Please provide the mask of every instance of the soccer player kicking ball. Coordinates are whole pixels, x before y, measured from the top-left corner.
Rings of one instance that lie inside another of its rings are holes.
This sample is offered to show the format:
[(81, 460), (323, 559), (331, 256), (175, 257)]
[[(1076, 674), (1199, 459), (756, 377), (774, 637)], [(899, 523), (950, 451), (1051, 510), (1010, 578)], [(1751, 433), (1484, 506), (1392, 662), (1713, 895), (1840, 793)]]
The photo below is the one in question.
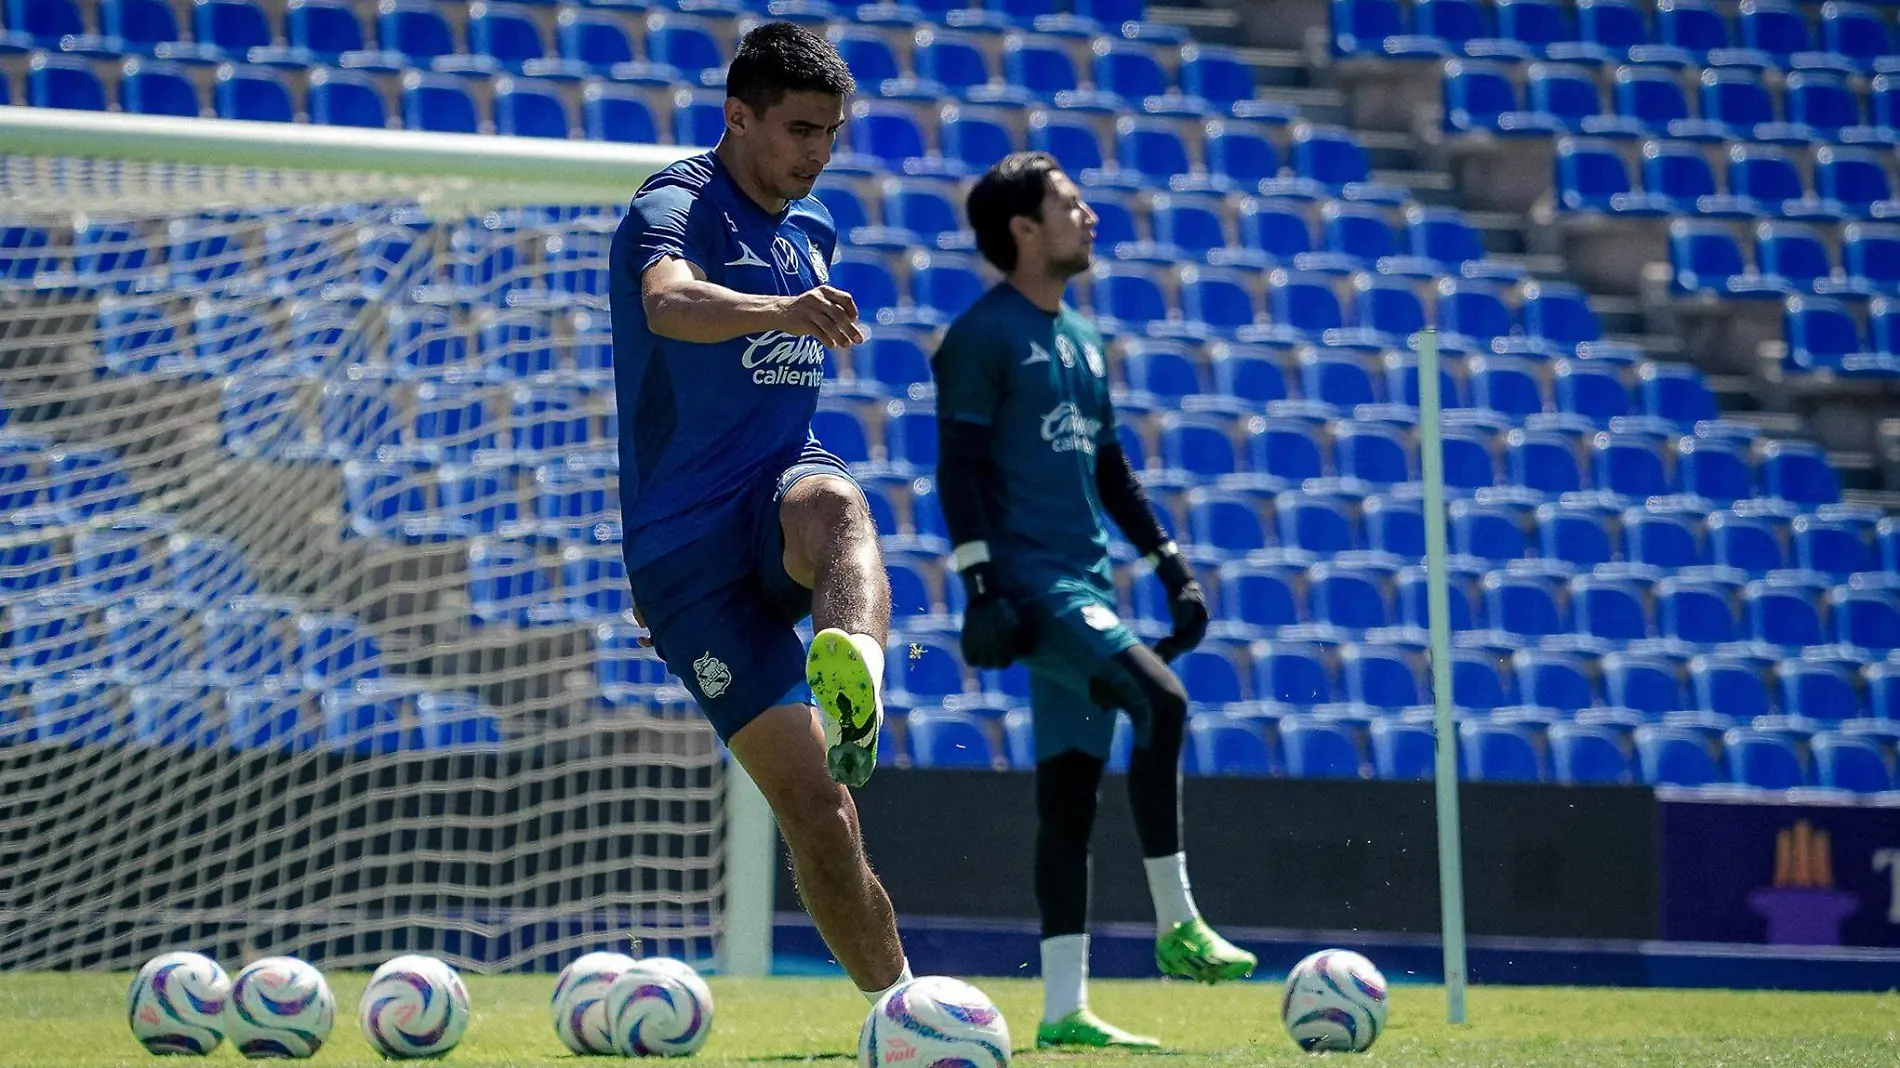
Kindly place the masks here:
[[(810, 192), (830, 158), (854, 79), (828, 41), (789, 23), (768, 23), (745, 35), (728, 70), (724, 134), (715, 150), (666, 166), (642, 184), (612, 242), (610, 294), (620, 435), (620, 490), (627, 564), (634, 601), (661, 658), (690, 688), (707, 718), (769, 802), (793, 859), (799, 891), (819, 931), (858, 987), (872, 998), (910, 977), (887, 896), (865, 860), (850, 786), (863, 785), (875, 766), (890, 596), (867, 503), (841, 461), (822, 449), (810, 432), (827, 346), (846, 347), (864, 340), (851, 296), (826, 284), (836, 237), (831, 215)], [(807, 652), (793, 627), (809, 614), (818, 630)]]
[[(995, 165), (971, 190), (966, 208), (981, 253), (1006, 276), (951, 325), (933, 359), (942, 444), (937, 487), (954, 548), (952, 560), (967, 593), (961, 650), (972, 667), (1001, 668), (1020, 658), (1028, 668), (1037, 760), (1035, 882), (1041, 917), (1045, 999), (1038, 1046), (1157, 1046), (1157, 1040), (1124, 1032), (1091, 1013), (1086, 999), (1090, 838), (1117, 708), (1129, 712), (1136, 732), (1127, 785), (1157, 918), (1156, 963), (1164, 975), (1212, 983), (1247, 976), (1257, 960), (1220, 937), (1200, 916), (1191, 897), (1181, 842), (1178, 769), (1188, 697), (1165, 661), (1199, 643), (1209, 622), (1203, 592), (1154, 514), (1117, 439), (1100, 334), (1061, 299), (1068, 280), (1090, 267), (1096, 217), (1050, 155), (1018, 152)], [(1173, 631), (1152, 650), (1142, 645), (1116, 615), (1104, 513), (1154, 566), (1168, 593)]]

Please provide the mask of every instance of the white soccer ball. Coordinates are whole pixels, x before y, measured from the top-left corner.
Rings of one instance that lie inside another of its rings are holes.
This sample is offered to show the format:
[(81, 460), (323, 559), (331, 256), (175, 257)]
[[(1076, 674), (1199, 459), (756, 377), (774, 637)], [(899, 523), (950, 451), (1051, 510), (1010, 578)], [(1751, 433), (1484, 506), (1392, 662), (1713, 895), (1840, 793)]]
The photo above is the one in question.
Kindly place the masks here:
[(442, 1056), (459, 1043), (471, 1019), (467, 990), (456, 970), (439, 959), (424, 955), (403, 955), (386, 962), (372, 975), (359, 1003), (359, 1022), (370, 1046), (388, 1058), (424, 1058)]
[(151, 1053), (163, 1055), (207, 1055), (220, 1044), (224, 1034), (224, 1012), (233, 984), (222, 968), (211, 958), (192, 952), (172, 952), (154, 958), (141, 968), (127, 992), (128, 1023), (135, 1037)]
[(1306, 1051), (1365, 1051), (1375, 1042), (1385, 1023), (1387, 1012), (1387, 983), (1376, 967), (1364, 956), (1347, 950), (1327, 949), (1308, 956), (1295, 965), (1288, 976), (1282, 1006), (1283, 1023), (1289, 1035)]
[(705, 1044), (713, 1019), (713, 998), (704, 980), (688, 964), (668, 958), (639, 959), (616, 979), (604, 997), (615, 1052), (623, 1056), (683, 1056), (693, 1054)]
[(951, 977), (929, 976), (917, 978), (886, 993), (872, 1008), (860, 1032), (859, 1063), (864, 1068), (900, 1065), (924, 1068), (1002, 1068), (1010, 1063), (1011, 1042), (1006, 1020), (991, 1000), (976, 987)]
[(606, 1010), (606, 995), (616, 980), (637, 963), (631, 956), (613, 952), (590, 952), (573, 961), (560, 974), (550, 1002), (550, 1012), (555, 1033), (568, 1048), (578, 1054), (609, 1055), (615, 1053), (611, 1023)]
[(289, 957), (263, 958), (242, 969), (234, 979), (226, 1015), (226, 1034), (240, 1053), (249, 1058), (306, 1058), (312, 1056), (329, 1036), (333, 1025), (335, 1007), (333, 995), (321, 973), (308, 963)]

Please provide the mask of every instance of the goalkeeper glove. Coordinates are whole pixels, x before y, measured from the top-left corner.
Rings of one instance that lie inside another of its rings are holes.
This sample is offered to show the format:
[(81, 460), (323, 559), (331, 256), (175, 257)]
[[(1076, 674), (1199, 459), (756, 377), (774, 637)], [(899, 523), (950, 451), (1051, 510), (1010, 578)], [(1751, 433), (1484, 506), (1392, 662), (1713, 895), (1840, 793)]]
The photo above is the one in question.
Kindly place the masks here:
[(1209, 616), (1204, 592), (1176, 547), (1171, 541), (1159, 551), (1154, 572), (1163, 584), (1168, 596), (1168, 605), (1173, 628), (1171, 633), (1156, 643), (1155, 652), (1166, 662), (1199, 645), (1209, 626)]
[(961, 643), (963, 658), (970, 667), (980, 669), (999, 669), (1009, 666), (1016, 658), (1024, 643), (1022, 621), (1015, 607), (1000, 589), (991, 563), (984, 562), (967, 565), (958, 572), (967, 592)]

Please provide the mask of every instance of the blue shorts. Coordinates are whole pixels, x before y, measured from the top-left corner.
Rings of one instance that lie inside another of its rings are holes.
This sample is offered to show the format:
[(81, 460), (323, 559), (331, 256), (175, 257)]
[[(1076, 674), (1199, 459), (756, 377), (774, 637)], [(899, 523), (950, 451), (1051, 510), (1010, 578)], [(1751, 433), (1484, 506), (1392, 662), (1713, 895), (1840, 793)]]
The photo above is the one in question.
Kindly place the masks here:
[(791, 487), (808, 476), (831, 475), (852, 479), (843, 461), (813, 444), (805, 447), (795, 462), (776, 475), (763, 477), (694, 541), (629, 573), (632, 594), (662, 660), (686, 685), (722, 740), (726, 740), (771, 706), (809, 702), (804, 646), (794, 626), (810, 614), (811, 590), (797, 583), (783, 568), (784, 539), (778, 507)]
[(1036, 593), (1025, 599), (1021, 607), (1035, 636), (1034, 650), (1022, 660), (1030, 675), (1030, 705), (1034, 723), (1035, 753), (1038, 762), (1072, 749), (1106, 760), (1109, 756), (1118, 710), (1099, 706), (1091, 693), (1093, 683), (1119, 693), (1126, 671), (1113, 657), (1140, 642), (1116, 614), (1114, 596), (1096, 583), (1077, 578), (1064, 578), (1036, 584)]

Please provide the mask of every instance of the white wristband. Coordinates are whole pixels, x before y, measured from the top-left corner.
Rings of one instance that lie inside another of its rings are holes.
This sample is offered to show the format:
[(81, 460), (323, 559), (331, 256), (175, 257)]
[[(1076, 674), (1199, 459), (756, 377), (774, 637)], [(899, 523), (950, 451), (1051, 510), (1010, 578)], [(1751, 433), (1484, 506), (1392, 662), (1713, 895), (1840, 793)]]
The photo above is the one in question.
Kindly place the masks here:
[(955, 547), (951, 555), (951, 561), (953, 569), (960, 572), (977, 565), (991, 562), (991, 556), (987, 541), (980, 540), (964, 543)]
[(1157, 550), (1143, 557), (1143, 562), (1152, 568), (1157, 566), (1164, 558), (1180, 555), (1177, 543), (1172, 540), (1168, 540)]

